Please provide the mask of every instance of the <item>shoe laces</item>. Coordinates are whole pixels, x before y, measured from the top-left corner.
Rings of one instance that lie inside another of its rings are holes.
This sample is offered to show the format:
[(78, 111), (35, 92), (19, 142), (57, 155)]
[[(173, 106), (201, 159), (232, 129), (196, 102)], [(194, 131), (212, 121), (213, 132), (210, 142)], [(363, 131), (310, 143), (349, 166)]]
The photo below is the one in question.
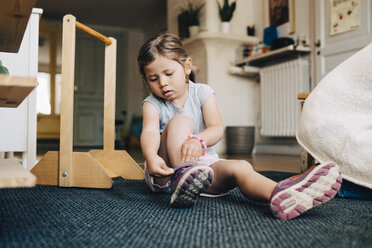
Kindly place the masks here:
[(182, 175), (185, 170), (191, 167), (196, 165), (195, 163), (189, 162), (185, 162), (187, 163), (183, 163), (177, 166), (174, 170), (174, 172), (171, 178), (171, 181), (173, 181), (177, 179), (180, 175)]

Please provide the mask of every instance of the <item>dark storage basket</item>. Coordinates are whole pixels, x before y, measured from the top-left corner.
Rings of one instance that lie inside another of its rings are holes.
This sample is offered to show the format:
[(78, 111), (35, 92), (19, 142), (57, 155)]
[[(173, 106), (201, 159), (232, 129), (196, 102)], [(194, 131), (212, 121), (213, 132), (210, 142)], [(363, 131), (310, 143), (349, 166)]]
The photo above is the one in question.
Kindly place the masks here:
[(253, 126), (238, 126), (234, 127), (230, 126), (232, 127), (226, 127), (226, 136), (227, 152), (228, 154), (245, 155), (251, 155), (254, 145), (254, 141), (255, 127)]

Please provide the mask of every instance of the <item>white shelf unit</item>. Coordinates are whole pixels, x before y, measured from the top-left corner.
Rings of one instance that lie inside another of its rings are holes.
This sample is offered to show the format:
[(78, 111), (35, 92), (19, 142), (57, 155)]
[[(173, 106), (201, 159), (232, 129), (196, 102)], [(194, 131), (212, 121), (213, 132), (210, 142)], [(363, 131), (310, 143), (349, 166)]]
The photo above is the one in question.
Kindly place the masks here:
[[(11, 152), (22, 152), (23, 156), (22, 163), (24, 169), (16, 159), (0, 159), (0, 188), (5, 187), (27, 187), (34, 186), (37, 178), (28, 171), (36, 164), (36, 124), (37, 120), (36, 103), (36, 92), (38, 65), (39, 20), (43, 10), (33, 8), (27, 24), (18, 53), (0, 52), (0, 58), (3, 63), (9, 70), (9, 76), (3, 75), (0, 78), (0, 83), (3, 92), (7, 94), (3, 99), (2, 106), (0, 110), (0, 153)], [(10, 30), (16, 28), (15, 26), (9, 26)], [(28, 95), (25, 91), (31, 92)]]

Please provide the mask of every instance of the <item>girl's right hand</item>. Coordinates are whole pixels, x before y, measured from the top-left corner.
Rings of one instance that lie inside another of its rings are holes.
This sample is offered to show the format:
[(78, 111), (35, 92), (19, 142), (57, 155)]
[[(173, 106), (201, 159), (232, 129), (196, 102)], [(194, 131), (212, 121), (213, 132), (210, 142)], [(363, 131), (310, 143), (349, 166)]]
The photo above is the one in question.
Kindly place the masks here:
[(160, 156), (157, 156), (152, 159), (152, 160), (148, 162), (146, 161), (148, 167), (148, 171), (151, 176), (160, 177), (164, 177), (172, 175), (174, 172), (174, 170), (173, 169), (168, 167), (165, 162)]

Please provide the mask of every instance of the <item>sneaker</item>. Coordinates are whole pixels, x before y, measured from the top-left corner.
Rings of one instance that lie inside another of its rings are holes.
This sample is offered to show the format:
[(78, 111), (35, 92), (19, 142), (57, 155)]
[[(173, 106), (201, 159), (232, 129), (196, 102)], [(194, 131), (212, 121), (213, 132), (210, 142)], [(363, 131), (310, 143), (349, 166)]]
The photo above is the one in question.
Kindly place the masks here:
[(312, 167), (302, 174), (279, 182), (275, 188), (270, 198), (270, 208), (275, 217), (284, 220), (293, 219), (306, 211), (331, 199), (336, 195), (341, 186), (342, 179), (338, 165), (333, 162), (328, 162)]
[(173, 194), (172, 194), (170, 203), (172, 207), (192, 207), (196, 203), (197, 199), (200, 194), (208, 189), (212, 183), (213, 177), (213, 171), (210, 167), (206, 166), (201, 166), (194, 163), (188, 162), (189, 163), (184, 163), (176, 167), (171, 179), (171, 187)]

